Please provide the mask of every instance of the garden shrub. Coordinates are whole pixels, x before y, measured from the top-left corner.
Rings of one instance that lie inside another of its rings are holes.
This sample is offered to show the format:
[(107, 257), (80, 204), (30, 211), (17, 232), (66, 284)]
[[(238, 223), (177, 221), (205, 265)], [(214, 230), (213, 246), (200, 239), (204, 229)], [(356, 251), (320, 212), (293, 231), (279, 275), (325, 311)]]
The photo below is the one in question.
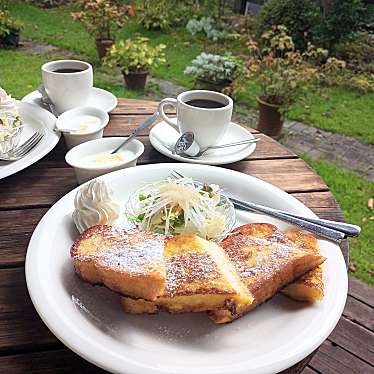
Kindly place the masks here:
[(276, 25), (281, 24), (285, 25), (291, 34), (297, 48), (303, 50), (307, 47), (307, 42), (312, 42), (327, 48), (332, 51), (337, 43), (347, 40), (356, 32), (358, 31), (363, 19), (365, 8), (362, 0), (330, 0), (328, 9), (321, 7), (321, 1), (315, 0), (268, 0), (261, 11), (259, 17), (259, 32), (261, 33)]
[(359, 33), (355, 39), (340, 43), (336, 46), (335, 55), (339, 58), (347, 62), (347, 68), (354, 72), (359, 73), (365, 73), (374, 74), (374, 35), (366, 33)]
[(35, 5), (42, 8), (50, 8), (69, 4), (73, 2), (73, 0), (28, 0), (28, 3)]
[(315, 26), (320, 23), (320, 12), (317, 0), (267, 0), (259, 14), (258, 25), (259, 36), (276, 25), (282, 25), (286, 26), (293, 40), (297, 49), (304, 50), (307, 46), (307, 42), (311, 40), (311, 33)]
[(321, 19), (321, 23), (315, 27), (315, 42), (331, 50), (333, 49), (337, 43), (347, 40), (355, 34), (359, 29), (359, 27), (364, 16), (365, 7), (362, 0), (333, 0), (331, 3), (331, 7), (326, 15), (325, 13)]
[(177, 0), (142, 0), (139, 5), (139, 20), (144, 27), (148, 30), (167, 30), (174, 26), (178, 26), (187, 23), (187, 20), (192, 16), (194, 5), (192, 0), (179, 1)]

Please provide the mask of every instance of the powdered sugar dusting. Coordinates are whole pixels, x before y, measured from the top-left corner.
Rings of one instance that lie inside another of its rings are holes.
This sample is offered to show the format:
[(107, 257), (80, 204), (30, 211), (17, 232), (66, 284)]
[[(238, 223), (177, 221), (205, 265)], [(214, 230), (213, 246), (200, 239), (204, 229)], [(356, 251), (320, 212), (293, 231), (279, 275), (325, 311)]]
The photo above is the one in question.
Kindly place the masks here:
[(237, 234), (233, 243), (230, 239), (225, 246), (225, 241), (221, 243), (235, 265), (241, 277), (245, 278), (256, 277), (261, 277), (266, 278), (272, 276), (276, 272), (284, 267), (285, 262), (288, 262), (291, 257), (291, 253), (295, 251), (296, 247), (294, 243), (290, 242), (280, 231), (276, 231), (269, 236), (262, 238)]
[(219, 271), (215, 263), (210, 256), (199, 254), (195, 252), (191, 252), (189, 253), (179, 254), (172, 257), (166, 262), (167, 286), (166, 284), (166, 295), (170, 297), (177, 295), (180, 290), (186, 291), (184, 286), (196, 281), (203, 281), (206, 283), (215, 279), (219, 276)]
[(139, 232), (127, 233), (119, 229), (112, 228), (109, 234), (105, 235), (105, 239), (106, 247), (98, 255), (98, 261), (102, 266), (107, 266), (116, 271), (121, 271), (135, 274), (144, 273), (145, 270), (151, 270), (156, 269), (163, 264), (164, 239), (163, 235), (147, 232)]

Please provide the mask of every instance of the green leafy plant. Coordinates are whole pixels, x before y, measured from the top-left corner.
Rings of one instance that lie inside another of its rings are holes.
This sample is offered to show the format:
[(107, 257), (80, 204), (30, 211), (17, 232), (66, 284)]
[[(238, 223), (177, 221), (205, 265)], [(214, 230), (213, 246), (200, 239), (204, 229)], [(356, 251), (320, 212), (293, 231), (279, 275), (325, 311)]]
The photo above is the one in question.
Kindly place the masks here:
[(239, 58), (230, 54), (220, 55), (210, 54), (203, 52), (194, 59), (191, 63), (191, 65), (186, 67), (184, 74), (193, 76), (195, 80), (198, 80), (219, 85), (223, 84), (225, 93), (236, 96), (243, 88), (241, 76), (242, 76), (244, 66), (243, 61)]
[(198, 33), (205, 33), (208, 39), (210, 39), (216, 42), (216, 41), (228, 39), (234, 39), (237, 35), (229, 31), (227, 24), (222, 21), (217, 21), (210, 17), (205, 16), (199, 19), (193, 18), (189, 20), (186, 26), (187, 31), (192, 35), (196, 35)]
[(191, 65), (186, 67), (183, 74), (192, 75), (195, 79), (198, 78), (209, 82), (218, 83), (225, 81), (231, 82), (234, 78), (235, 74), (239, 73), (241, 63), (238, 58), (228, 54), (224, 56), (212, 54), (210, 54), (203, 52), (194, 59), (191, 63)]
[(316, 24), (321, 24), (319, 5), (317, 0), (268, 0), (265, 3), (258, 17), (258, 35), (260, 38), (262, 34), (276, 25), (282, 25), (286, 26), (290, 34), (297, 49), (303, 50), (307, 48), (308, 41), (312, 41), (314, 29)]
[(166, 62), (164, 51), (166, 46), (162, 44), (153, 47), (149, 45), (149, 38), (138, 37), (134, 40), (128, 39), (124, 41), (120, 41), (113, 45), (104, 61), (104, 64), (110, 67), (119, 66), (124, 74), (128, 74), (130, 72), (147, 72), (151, 69), (156, 68), (160, 65)]
[(20, 21), (16, 19), (12, 18), (7, 10), (0, 10), (0, 38), (5, 37), (12, 34), (17, 35), (19, 35), (20, 32), (23, 28), (23, 23)]
[(172, 26), (173, 22), (173, 6), (175, 6), (175, 2), (167, 0), (160, 0), (156, 1), (152, 0), (143, 0), (139, 7), (139, 21), (147, 30), (154, 29), (168, 30)]
[[(279, 25), (266, 32), (262, 36), (262, 47), (259, 47), (258, 43), (252, 39), (248, 42), (249, 54), (249, 58), (247, 62), (247, 76), (258, 80), (261, 87), (261, 99), (267, 103), (279, 106), (282, 113), (287, 112), (291, 105), (302, 92), (308, 90), (308, 84), (318, 79), (318, 67), (315, 63), (327, 57), (328, 51), (321, 48), (317, 48), (309, 43), (306, 52), (302, 53), (296, 50), (294, 43), (285, 26)], [(326, 76), (330, 73), (326, 70)]]
[(115, 31), (123, 27), (126, 20), (127, 6), (120, 6), (111, 0), (76, 0), (80, 10), (77, 12), (70, 13), (73, 19), (81, 22), (87, 31), (89, 33), (93, 35), (98, 39), (113, 39), (113, 35)]

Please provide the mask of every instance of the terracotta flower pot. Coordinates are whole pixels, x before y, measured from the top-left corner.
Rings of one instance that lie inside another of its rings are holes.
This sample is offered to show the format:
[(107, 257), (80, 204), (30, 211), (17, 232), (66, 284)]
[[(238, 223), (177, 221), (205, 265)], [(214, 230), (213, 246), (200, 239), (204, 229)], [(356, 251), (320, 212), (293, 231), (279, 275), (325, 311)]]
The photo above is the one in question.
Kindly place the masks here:
[(278, 138), (281, 136), (284, 119), (280, 111), (279, 112), (280, 105), (271, 104), (264, 102), (260, 97), (256, 97), (259, 105), (259, 119), (257, 129), (261, 132), (274, 138)]
[(108, 50), (112, 47), (113, 43), (113, 40), (109, 39), (96, 39), (96, 48), (100, 59), (102, 59), (107, 54)]
[(149, 73), (148, 71), (129, 71), (129, 73), (127, 74), (123, 73), (124, 78), (126, 86), (130, 89), (133, 90), (137, 90), (144, 89), (146, 84), (147, 77)]
[(0, 37), (0, 45), (15, 47), (18, 47), (19, 43), (20, 37), (19, 33), (13, 32), (10, 33), (10, 34)]
[(128, 13), (127, 11), (129, 17), (135, 17), (136, 15), (136, 6), (134, 5), (129, 5), (128, 9)]
[(222, 92), (223, 89), (229, 86), (232, 82), (228, 80), (216, 82), (207, 81), (199, 78), (196, 78), (195, 83), (195, 88), (198, 89), (202, 89), (214, 91), (218, 92)]

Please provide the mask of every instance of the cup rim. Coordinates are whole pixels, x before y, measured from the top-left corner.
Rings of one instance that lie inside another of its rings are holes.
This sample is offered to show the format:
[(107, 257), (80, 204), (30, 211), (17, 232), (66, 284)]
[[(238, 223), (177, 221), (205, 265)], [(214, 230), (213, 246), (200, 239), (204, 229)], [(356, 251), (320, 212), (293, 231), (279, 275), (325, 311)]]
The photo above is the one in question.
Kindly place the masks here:
[[(89, 63), (84, 61), (78, 60), (69, 59), (66, 59), (62, 60), (57, 60), (49, 61), (43, 64), (41, 68), (42, 72), (58, 76), (77, 75), (85, 74), (88, 72), (92, 71), (92, 65)], [(68, 73), (61, 73), (49, 70), (49, 66), (58, 63), (70, 63), (68, 62), (79, 63), (85, 65), (86, 65), (86, 69), (85, 69), (81, 71)]]
[[(179, 104), (182, 104), (187, 107), (193, 109), (201, 111), (224, 111), (232, 107), (233, 107), (233, 102), (232, 98), (227, 95), (224, 94), (219, 92), (208, 90), (189, 90), (181, 93), (177, 96), (177, 100)], [(222, 107), (218, 108), (205, 108), (192, 106), (183, 101), (182, 97), (189, 93), (208, 93), (216, 95), (224, 98), (228, 100), (228, 104)]]

